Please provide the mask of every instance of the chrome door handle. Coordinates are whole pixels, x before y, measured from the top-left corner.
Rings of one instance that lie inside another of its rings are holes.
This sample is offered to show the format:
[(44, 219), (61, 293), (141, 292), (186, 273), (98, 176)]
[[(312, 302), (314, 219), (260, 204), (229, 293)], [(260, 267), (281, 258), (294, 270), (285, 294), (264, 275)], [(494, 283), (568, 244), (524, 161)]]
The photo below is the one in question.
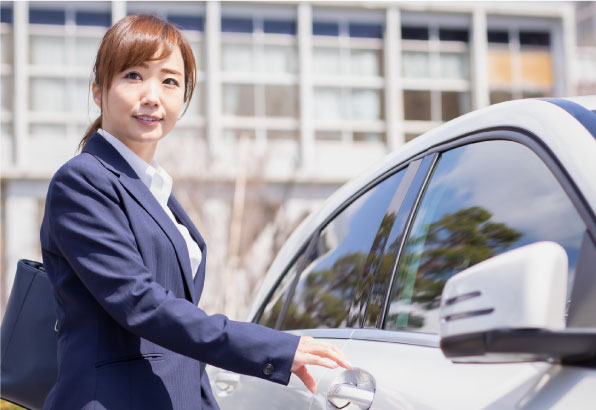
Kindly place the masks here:
[(327, 395), (327, 400), (336, 408), (341, 409), (346, 407), (350, 404), (353, 404), (360, 409), (365, 410), (369, 409), (372, 403), (374, 396), (374, 392), (366, 388), (358, 387), (351, 384), (333, 384), (331, 387)]
[(219, 395), (224, 396), (229, 394), (234, 391), (238, 384), (240, 379), (240, 375), (238, 374), (226, 371), (222, 371), (217, 373), (215, 377), (214, 383), (219, 390), (220, 390)]

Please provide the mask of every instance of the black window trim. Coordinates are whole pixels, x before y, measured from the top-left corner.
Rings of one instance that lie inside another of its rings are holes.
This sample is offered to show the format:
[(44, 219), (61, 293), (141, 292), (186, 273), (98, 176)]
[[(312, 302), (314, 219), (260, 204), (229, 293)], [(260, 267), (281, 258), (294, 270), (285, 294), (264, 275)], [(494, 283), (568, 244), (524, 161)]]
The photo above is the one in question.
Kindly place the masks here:
[[(418, 209), (420, 201), (428, 185), (441, 153), (466, 145), (479, 142), (501, 140), (517, 142), (526, 147), (539, 157), (553, 175), (564, 191), (577, 211), (586, 226), (586, 233), (595, 243), (596, 233), (596, 217), (579, 189), (551, 149), (533, 133), (522, 128), (514, 127), (491, 127), (493, 128), (482, 129), (443, 141), (431, 147), (412, 158), (414, 160), (436, 154), (437, 158), (434, 163), (429, 169), (424, 183), (419, 190), (417, 199), (411, 211), (406, 228), (405, 239), (409, 235), (415, 214)], [(392, 276), (385, 297), (384, 310), (377, 326), (380, 331), (395, 333), (389, 338), (392, 342), (399, 343), (414, 344), (411, 337), (405, 337), (400, 333), (418, 333), (432, 335), (427, 333), (407, 331), (385, 330), (384, 328), (391, 291), (405, 244), (405, 240), (400, 245), (398, 255), (392, 269)], [(366, 332), (357, 337), (364, 340)], [(576, 277), (586, 277), (578, 271)], [(418, 345), (429, 347), (428, 343), (424, 342)], [(572, 293), (570, 309), (574, 299)], [(369, 340), (378, 340), (378, 337)], [(582, 253), (577, 257), (582, 258)]]
[[(305, 268), (306, 261), (316, 243), (321, 231), (336, 217), (355, 201), (376, 186), (394, 175), (409, 167), (411, 163), (418, 159), (410, 158), (405, 161), (387, 170), (359, 189), (349, 197), (320, 223), (312, 232), (305, 241), (303, 245), (291, 261), (286, 267), (283, 274), (281, 274), (264, 299), (253, 319), (254, 324), (259, 321), (266, 306), (269, 302), (274, 292), (297, 259), (302, 258), (299, 262), (284, 303), (276, 322), (275, 329), (280, 329), (296, 287)], [(354, 329), (361, 326), (362, 321), (360, 320)], [(411, 188), (408, 185), (407, 190)]]

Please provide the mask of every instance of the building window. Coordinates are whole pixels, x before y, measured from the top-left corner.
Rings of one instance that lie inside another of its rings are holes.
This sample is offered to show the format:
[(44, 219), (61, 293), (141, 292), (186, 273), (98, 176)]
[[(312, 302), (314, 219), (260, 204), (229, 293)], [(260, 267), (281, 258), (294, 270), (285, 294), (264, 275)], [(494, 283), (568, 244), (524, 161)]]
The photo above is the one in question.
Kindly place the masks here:
[(403, 114), (405, 135), (409, 138), (427, 131), (443, 121), (447, 121), (471, 110), (470, 95), (470, 67), (469, 32), (468, 28), (456, 28), (439, 22), (426, 25), (409, 23), (406, 15), (401, 29), (402, 43), (401, 70), (404, 108)]
[(281, 140), (294, 137), (297, 141), (299, 112), (298, 71), (298, 54), (295, 19), (278, 17), (272, 18), (255, 14), (247, 17), (228, 16), (224, 7), (221, 23), (222, 37), (221, 61), (222, 73), (222, 101), (224, 134), (228, 140), (243, 135)]
[(554, 82), (553, 63), (550, 32), (546, 31), (527, 31), (516, 27), (506, 30), (492, 29), (488, 30), (488, 40), (489, 46), (488, 57), (490, 96), (490, 103), (492, 104), (513, 99), (522, 98), (543, 97), (552, 95)]
[(337, 21), (317, 20), (316, 13), (311, 27), (313, 34), (312, 65), (313, 82), (315, 86), (314, 93), (313, 116), (315, 120), (315, 138), (321, 140), (335, 140), (368, 142), (385, 140), (384, 117), (383, 28), (381, 24), (355, 21), (347, 19)]

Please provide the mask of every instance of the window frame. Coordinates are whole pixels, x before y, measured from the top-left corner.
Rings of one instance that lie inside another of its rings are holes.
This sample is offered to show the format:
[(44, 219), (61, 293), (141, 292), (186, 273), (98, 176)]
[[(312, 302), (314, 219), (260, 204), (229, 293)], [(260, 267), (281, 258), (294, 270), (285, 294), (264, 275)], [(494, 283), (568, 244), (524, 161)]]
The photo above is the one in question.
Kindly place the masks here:
[[(444, 141), (433, 146), (417, 155), (413, 159), (425, 158), (431, 155), (436, 155), (438, 159), (442, 153), (469, 144), (488, 141), (501, 140), (517, 142), (529, 149), (542, 161), (557, 181), (577, 211), (586, 228), (585, 236), (591, 239), (591, 244), (595, 244), (596, 232), (596, 217), (582, 194), (551, 149), (534, 134), (524, 129), (513, 127), (496, 127), (491, 129), (480, 130)], [(422, 333), (423, 337), (411, 337), (414, 332), (407, 330), (388, 330), (384, 329), (388, 311), (391, 293), (391, 289), (397, 273), (397, 269), (402, 260), (403, 248), (410, 234), (414, 219), (419, 207), (421, 199), (429, 185), (431, 177), (439, 161), (435, 160), (432, 166), (428, 170), (424, 183), (420, 186), (417, 192), (408, 192), (408, 195), (414, 194), (418, 197), (411, 210), (405, 228), (404, 240), (400, 244), (398, 255), (392, 267), (392, 275), (386, 289), (382, 313), (375, 329), (365, 329), (354, 334), (353, 338), (364, 340), (380, 340), (427, 346), (439, 346), (439, 335)], [(578, 265), (569, 305), (569, 311), (574, 312), (578, 310), (575, 302), (575, 297), (581, 294), (580, 286), (586, 286), (587, 282), (591, 284), (592, 288), (596, 288), (596, 278), (589, 278), (589, 264), (583, 262), (580, 266), (580, 261), (592, 258), (591, 253), (593, 249), (589, 246), (581, 246), (578, 258)], [(581, 281), (582, 285), (575, 285)], [(577, 312), (578, 316), (583, 313)]]
[[(300, 258), (294, 277), (291, 283), (281, 311), (276, 322), (275, 329), (280, 329), (296, 287), (305, 268), (308, 257), (316, 244), (322, 230), (341, 213), (355, 201), (387, 179), (408, 168), (412, 162), (418, 159), (408, 159), (383, 173), (359, 189), (348, 198), (322, 221), (308, 236), (302, 243), (298, 251), (287, 265), (267, 294), (252, 320), (254, 323), (258, 323), (263, 313), (273, 294), (293, 265)], [(346, 328), (320, 329), (299, 329), (318, 334), (329, 334), (329, 332), (339, 332), (338, 335), (349, 335), (345, 330), (360, 329), (364, 315), (349, 318), (352, 325)], [(405, 191), (409, 193), (412, 180), (407, 180), (404, 175), (393, 195), (392, 200), (395, 198), (396, 194), (400, 192), (402, 186), (405, 182)], [(370, 290), (366, 290), (365, 296), (367, 301), (369, 296)], [(354, 305), (355, 294), (350, 303), (350, 307)], [(404, 196), (399, 203), (398, 209), (403, 204)], [(369, 249), (367, 259), (371, 253)], [(361, 273), (364, 276), (366, 272)], [(378, 234), (379, 228), (375, 236)]]

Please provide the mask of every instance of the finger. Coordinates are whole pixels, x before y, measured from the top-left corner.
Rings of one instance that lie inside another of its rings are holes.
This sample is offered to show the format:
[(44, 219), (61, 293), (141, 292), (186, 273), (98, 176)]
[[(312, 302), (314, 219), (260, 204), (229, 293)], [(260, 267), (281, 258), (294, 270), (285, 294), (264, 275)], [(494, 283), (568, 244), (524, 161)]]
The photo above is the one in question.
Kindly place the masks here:
[(331, 343), (325, 342), (317, 342), (317, 344), (312, 346), (312, 349), (309, 349), (308, 353), (331, 359), (341, 366), (347, 369), (352, 369), (351, 365), (347, 359), (344, 354), (338, 347)]
[(302, 366), (299, 370), (294, 373), (301, 379), (301, 380), (308, 389), (314, 394), (316, 393), (316, 382), (313, 376), (310, 374), (305, 366)]

